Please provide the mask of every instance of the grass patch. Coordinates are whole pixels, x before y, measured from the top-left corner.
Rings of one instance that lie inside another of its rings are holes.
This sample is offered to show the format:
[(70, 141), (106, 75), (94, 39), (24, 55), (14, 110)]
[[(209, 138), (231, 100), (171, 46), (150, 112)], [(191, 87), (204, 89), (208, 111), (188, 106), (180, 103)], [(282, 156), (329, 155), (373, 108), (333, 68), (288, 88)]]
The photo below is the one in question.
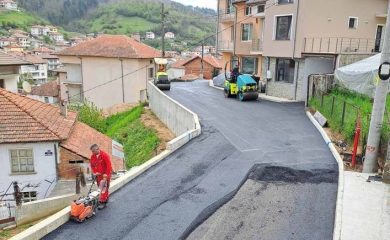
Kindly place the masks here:
[(129, 168), (140, 165), (150, 159), (153, 155), (160, 143), (160, 140), (155, 130), (145, 127), (139, 119), (144, 111), (143, 105), (140, 105), (130, 110), (110, 116), (106, 118), (103, 116), (102, 111), (92, 104), (87, 102), (73, 110), (79, 110), (79, 120), (114, 139), (123, 145), (124, 149), (127, 167)]
[(26, 31), (31, 31), (27, 28), (30, 27), (36, 24), (45, 24), (49, 23), (45, 20), (39, 17), (26, 12), (10, 11), (1, 11), (0, 18), (0, 26), (4, 27), (5, 29), (6, 27), (13, 28), (22, 28)]
[[(341, 132), (348, 142), (352, 142), (354, 137), (356, 120), (359, 111), (361, 118), (361, 132), (363, 137), (367, 137), (368, 133), (373, 102), (369, 97), (350, 91), (338, 88), (334, 88), (329, 94), (323, 96), (323, 103), (321, 107), (321, 97), (318, 96), (310, 100), (310, 106), (321, 112), (328, 120), (329, 126), (331, 129)], [(386, 112), (384, 120), (384, 125), (382, 129), (382, 138), (386, 141), (389, 137), (389, 116), (387, 110), (390, 109), (390, 98), (387, 98), (386, 105)], [(342, 124), (342, 115), (344, 102), (345, 100), (346, 106), (345, 111), (344, 124)], [(333, 110), (331, 109), (333, 104)]]

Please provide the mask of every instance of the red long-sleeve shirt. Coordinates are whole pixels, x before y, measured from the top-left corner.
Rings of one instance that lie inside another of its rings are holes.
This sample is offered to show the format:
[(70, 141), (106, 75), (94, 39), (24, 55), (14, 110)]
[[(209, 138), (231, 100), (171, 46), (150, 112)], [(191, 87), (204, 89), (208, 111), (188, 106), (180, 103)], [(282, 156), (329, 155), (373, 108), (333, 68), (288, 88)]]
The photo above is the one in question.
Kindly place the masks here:
[(110, 179), (112, 170), (112, 167), (110, 157), (107, 153), (101, 150), (99, 155), (92, 154), (90, 162), (91, 168), (93, 172), (93, 173), (97, 173), (106, 174), (108, 178), (109, 179)]

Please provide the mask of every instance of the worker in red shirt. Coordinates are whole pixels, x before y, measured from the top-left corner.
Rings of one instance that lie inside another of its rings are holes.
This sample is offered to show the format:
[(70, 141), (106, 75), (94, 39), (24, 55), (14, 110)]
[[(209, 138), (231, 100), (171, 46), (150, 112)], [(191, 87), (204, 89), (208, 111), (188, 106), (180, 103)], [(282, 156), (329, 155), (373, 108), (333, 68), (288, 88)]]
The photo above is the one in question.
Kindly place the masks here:
[(110, 157), (107, 153), (101, 150), (97, 144), (93, 144), (90, 148), (91, 152), (92, 150), (92, 155), (90, 161), (91, 168), (94, 175), (96, 176), (97, 184), (100, 188), (101, 189), (101, 193), (99, 201), (99, 207), (97, 208), (101, 209), (105, 208), (109, 198), (109, 192), (108, 192), (111, 176), (112, 169)]

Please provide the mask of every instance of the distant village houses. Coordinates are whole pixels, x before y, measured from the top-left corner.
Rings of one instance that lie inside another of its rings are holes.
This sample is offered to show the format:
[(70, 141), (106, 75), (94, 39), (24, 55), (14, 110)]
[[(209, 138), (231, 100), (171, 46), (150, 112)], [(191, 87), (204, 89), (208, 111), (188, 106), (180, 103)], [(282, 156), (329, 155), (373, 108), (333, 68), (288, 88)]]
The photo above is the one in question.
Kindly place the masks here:
[(155, 33), (151, 32), (146, 32), (145, 39), (150, 40), (156, 39), (155, 38)]
[(18, 10), (18, 7), (16, 2), (12, 0), (0, 0), (0, 10), (7, 10), (14, 11)]
[(174, 39), (175, 38), (175, 34), (172, 32), (166, 32), (165, 34), (165, 38), (168, 39)]

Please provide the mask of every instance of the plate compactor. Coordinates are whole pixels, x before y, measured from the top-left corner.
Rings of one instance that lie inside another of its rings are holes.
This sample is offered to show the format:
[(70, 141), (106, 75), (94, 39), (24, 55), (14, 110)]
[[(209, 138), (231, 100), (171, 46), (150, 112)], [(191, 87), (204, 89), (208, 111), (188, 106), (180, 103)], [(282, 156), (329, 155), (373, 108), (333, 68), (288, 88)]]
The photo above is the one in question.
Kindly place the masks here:
[(81, 197), (77, 200), (74, 200), (71, 205), (71, 214), (70, 218), (71, 220), (76, 222), (81, 223), (92, 217), (96, 215), (96, 210), (98, 209), (99, 203), (100, 194), (105, 191), (107, 190), (107, 186), (106, 181), (102, 180), (98, 189), (94, 191), (92, 191), (92, 189), (96, 180), (95, 176), (92, 177), (93, 181), (86, 197)]
[(229, 98), (232, 97), (237, 97), (239, 101), (244, 101), (257, 100), (258, 98), (258, 87), (256, 82), (252, 77), (251, 75), (245, 74), (241, 74), (238, 69), (239, 68), (235, 68), (232, 72), (229, 77), (227, 76), (226, 71), (226, 65), (225, 68), (225, 74), (224, 93), (225, 97)]

